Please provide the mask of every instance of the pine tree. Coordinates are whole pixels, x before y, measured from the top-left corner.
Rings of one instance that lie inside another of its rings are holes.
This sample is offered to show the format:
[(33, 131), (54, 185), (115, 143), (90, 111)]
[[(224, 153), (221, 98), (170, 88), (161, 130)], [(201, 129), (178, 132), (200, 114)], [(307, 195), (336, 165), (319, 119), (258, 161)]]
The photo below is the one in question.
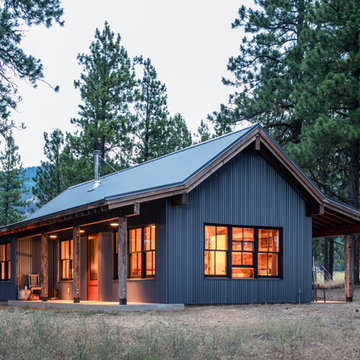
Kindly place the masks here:
[(45, 132), (44, 137), (45, 142), (44, 149), (44, 153), (48, 161), (41, 161), (41, 165), (36, 169), (36, 176), (32, 179), (35, 181), (35, 185), (32, 189), (33, 195), (38, 199), (37, 206), (42, 206), (56, 196), (66, 188), (68, 184), (63, 175), (62, 149), (64, 142), (64, 136), (60, 129), (55, 129), (50, 135)]
[(143, 162), (164, 154), (165, 148), (165, 128), (169, 115), (167, 107), (167, 94), (166, 86), (157, 79), (157, 73), (149, 58), (145, 60), (141, 57), (135, 58), (135, 63), (142, 65), (143, 74), (142, 78), (138, 80), (137, 96), (135, 105), (136, 115), (136, 130), (137, 140), (136, 162)]
[(289, 142), (298, 143), (303, 123), (309, 118), (296, 107), (302, 96), (303, 90), (307, 83), (307, 76), (303, 72), (301, 67), (304, 55), (302, 40), (302, 35), (308, 26), (306, 15), (307, 6), (313, 1), (309, 0), (258, 0), (259, 10), (246, 9), (243, 5), (239, 10), (237, 19), (232, 23), (233, 28), (243, 27), (250, 37), (244, 37), (240, 49), (240, 55), (229, 58), (228, 69), (233, 73), (235, 80), (223, 80), (225, 84), (236, 87), (240, 90), (231, 96), (229, 106), (222, 105), (220, 111), (215, 113), (210, 117), (215, 124), (215, 130), (218, 135), (231, 131), (231, 126), (243, 120), (254, 122), (260, 122), (266, 127), (279, 143), (284, 144)]
[[(302, 165), (308, 170), (312, 163), (317, 162), (315, 176), (322, 172), (326, 178), (321, 185), (325, 190), (327, 184), (336, 189), (343, 199), (355, 208), (359, 208), (360, 143), (360, 0), (341, 1), (329, 0), (317, 2), (311, 9), (309, 18), (314, 25), (305, 32), (308, 47), (303, 67), (311, 76), (311, 85), (315, 90), (308, 98), (307, 102), (301, 103), (302, 111), (310, 113), (314, 115), (318, 113), (314, 126), (307, 126), (303, 128), (300, 144), (293, 149)], [(355, 283), (359, 283), (359, 240), (356, 236), (354, 249), (355, 259)], [(305, 159), (312, 159), (311, 163), (307, 163)]]
[[(197, 133), (193, 135), (195, 135), (195, 141), (198, 143), (200, 143), (208, 140), (214, 137), (214, 135), (210, 133), (209, 125), (203, 120), (201, 120), (199, 127), (198, 125)], [(225, 131), (227, 132), (231, 131), (231, 128), (229, 131)]]
[(157, 79), (157, 73), (149, 58), (145, 60), (141, 57), (135, 58), (135, 63), (142, 66), (143, 74), (142, 78), (138, 80), (137, 96), (135, 105), (136, 115), (136, 134), (137, 140), (135, 143), (137, 148), (135, 158), (135, 162), (143, 162), (169, 153), (190, 145), (192, 144), (191, 134), (188, 129), (184, 120), (180, 114), (176, 114), (174, 117), (170, 117), (167, 106), (167, 93), (166, 86)]
[[(129, 105), (133, 101), (134, 74), (130, 60), (126, 51), (121, 44), (121, 38), (118, 33), (117, 37), (111, 30), (109, 25), (106, 21), (103, 31), (96, 29), (95, 39), (90, 46), (90, 54), (78, 54), (79, 63), (83, 69), (80, 79), (74, 83), (76, 88), (80, 89), (83, 104), (79, 105), (79, 118), (70, 120), (78, 129), (75, 135), (67, 134), (67, 145), (65, 152), (69, 160), (69, 166), (76, 164), (75, 172), (72, 176), (75, 182), (83, 181), (92, 178), (93, 174), (91, 163), (94, 150), (100, 150), (102, 158), (108, 162), (121, 168), (129, 164), (131, 153), (131, 141), (128, 134), (132, 129), (132, 118), (130, 114)], [(109, 170), (104, 168), (102, 174)]]
[(180, 113), (179, 113), (172, 117), (169, 118), (168, 125), (166, 129), (166, 142), (163, 150), (164, 154), (176, 151), (189, 146), (192, 145), (192, 138), (191, 133), (186, 125), (185, 121)]
[(17, 91), (17, 87), (16, 83), (17, 79), (26, 79), (31, 85), (36, 86), (37, 81), (43, 77), (43, 69), (40, 60), (36, 59), (32, 56), (27, 54), (21, 49), (20, 44), (26, 32), (22, 29), (23, 23), (28, 26), (44, 24), (46, 27), (50, 27), (54, 21), (62, 25), (61, 17), (63, 13), (59, 0), (46, 0), (42, 1), (34, 0), (20, 0), (16, 1), (8, 0), (1, 1), (0, 16), (0, 48), (1, 46), (0, 56), (0, 133), (5, 137), (9, 130), (13, 125), (9, 118), (10, 113), (10, 109), (15, 109), (20, 97)]
[(6, 135), (5, 148), (0, 155), (0, 164), (1, 168), (0, 175), (0, 206), (1, 210), (0, 215), (0, 225), (5, 225), (19, 221), (24, 217), (20, 210), (26, 203), (21, 199), (24, 188), (25, 172), (21, 164), (19, 155), (17, 152), (19, 146), (16, 146), (13, 138), (11, 132)]

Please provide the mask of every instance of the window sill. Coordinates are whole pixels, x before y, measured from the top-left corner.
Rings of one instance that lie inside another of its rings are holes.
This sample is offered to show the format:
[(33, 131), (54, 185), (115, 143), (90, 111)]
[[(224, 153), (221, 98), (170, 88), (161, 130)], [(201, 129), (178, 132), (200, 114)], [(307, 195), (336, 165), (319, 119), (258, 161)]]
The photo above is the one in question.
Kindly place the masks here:
[(254, 280), (252, 281), (265, 280), (275, 281), (278, 280), (283, 280), (282, 278), (274, 277), (268, 277), (250, 278), (237, 278), (219, 277), (204, 277), (205, 280), (233, 280), (237, 281), (242, 280), (249, 281)]
[(65, 283), (71, 283), (74, 281), (72, 280), (59, 280), (56, 282)]

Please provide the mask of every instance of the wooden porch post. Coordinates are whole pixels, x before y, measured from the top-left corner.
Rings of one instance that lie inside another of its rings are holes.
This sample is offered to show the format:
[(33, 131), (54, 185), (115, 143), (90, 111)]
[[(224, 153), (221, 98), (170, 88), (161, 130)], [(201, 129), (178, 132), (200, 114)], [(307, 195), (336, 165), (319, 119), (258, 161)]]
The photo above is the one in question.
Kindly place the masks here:
[(73, 227), (73, 295), (74, 303), (79, 303), (80, 301), (80, 230), (78, 226)]
[(123, 217), (119, 217), (118, 241), (118, 268), (119, 290), (119, 305), (126, 305), (127, 301), (127, 218)]
[(47, 301), (48, 299), (48, 235), (46, 234), (42, 234), (41, 239), (41, 300), (43, 301)]
[(346, 302), (351, 302), (353, 298), (354, 273), (354, 268), (353, 245), (353, 239), (352, 235), (346, 233), (345, 238), (344, 258), (345, 268), (345, 294)]

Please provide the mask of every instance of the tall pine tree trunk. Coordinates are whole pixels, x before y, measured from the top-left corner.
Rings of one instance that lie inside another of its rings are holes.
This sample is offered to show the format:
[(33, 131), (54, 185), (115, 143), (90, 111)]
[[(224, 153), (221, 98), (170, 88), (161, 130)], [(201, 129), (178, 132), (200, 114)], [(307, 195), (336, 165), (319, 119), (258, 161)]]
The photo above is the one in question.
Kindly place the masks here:
[[(351, 142), (350, 153), (350, 167), (349, 190), (349, 195), (350, 205), (357, 209), (359, 208), (359, 182), (360, 166), (359, 162), (360, 158), (359, 153), (360, 151), (359, 140), (355, 140)], [(354, 283), (358, 285), (360, 284), (359, 273), (359, 236), (355, 234), (354, 239)]]

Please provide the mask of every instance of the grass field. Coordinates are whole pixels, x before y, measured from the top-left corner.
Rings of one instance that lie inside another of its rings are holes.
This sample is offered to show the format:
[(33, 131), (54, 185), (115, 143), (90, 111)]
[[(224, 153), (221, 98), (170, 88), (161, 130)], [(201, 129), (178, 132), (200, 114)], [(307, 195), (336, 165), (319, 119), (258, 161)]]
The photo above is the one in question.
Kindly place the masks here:
[(18, 310), (0, 307), (0, 358), (7, 359), (154, 359), (319, 359), (360, 359), (360, 302), (338, 304), (213, 306), (191, 307), (179, 312), (157, 312), (112, 314), (46, 310)]

